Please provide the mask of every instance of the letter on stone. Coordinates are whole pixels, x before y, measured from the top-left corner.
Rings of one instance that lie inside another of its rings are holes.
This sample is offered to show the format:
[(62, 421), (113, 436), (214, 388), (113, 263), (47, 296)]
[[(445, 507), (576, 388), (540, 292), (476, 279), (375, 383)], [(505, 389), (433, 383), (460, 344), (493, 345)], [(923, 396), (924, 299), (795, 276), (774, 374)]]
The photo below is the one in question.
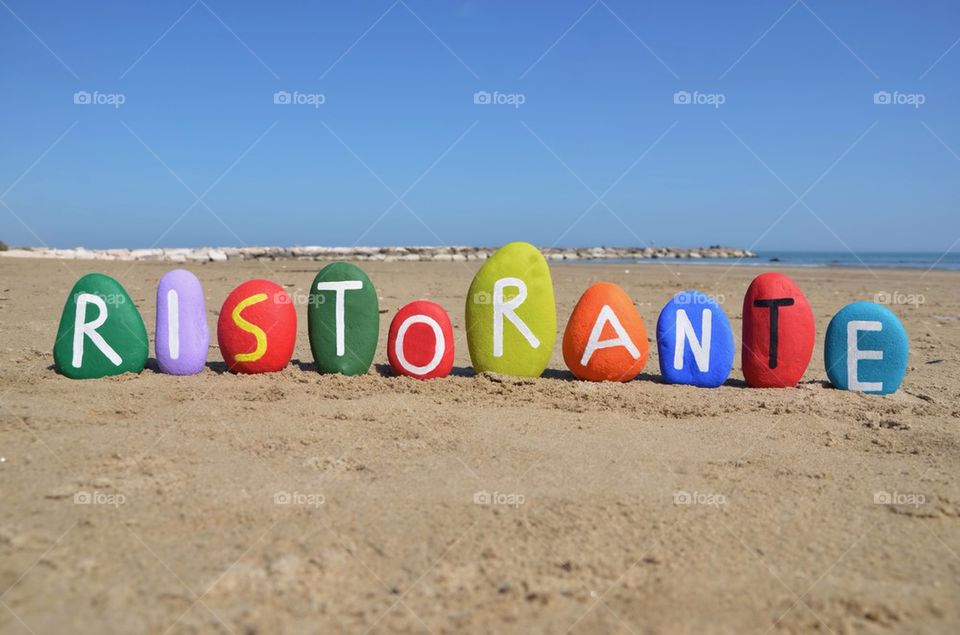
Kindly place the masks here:
[(267, 337), (265, 332), (258, 326), (244, 319), (241, 314), (243, 310), (251, 306), (267, 300), (268, 296), (264, 293), (260, 293), (249, 297), (238, 303), (234, 309), (231, 316), (238, 327), (245, 331), (255, 336), (257, 344), (254, 351), (247, 353), (239, 353), (235, 355), (236, 362), (253, 362), (258, 360), (266, 354), (267, 348)]
[[(102, 298), (94, 294), (82, 293), (77, 298), (74, 330), (72, 364), (74, 368), (80, 368), (82, 364), (84, 337), (88, 336), (101, 352), (116, 366), (120, 366), (123, 361), (119, 354), (112, 348), (96, 330), (107, 321), (107, 309), (106, 304)], [(87, 303), (92, 304), (98, 308), (98, 315), (92, 322), (85, 322)]]
[(336, 355), (341, 358), (345, 353), (345, 317), (344, 298), (346, 290), (360, 290), (363, 286), (363, 282), (359, 280), (345, 280), (341, 281), (317, 282), (317, 290), (322, 291), (335, 291), (335, 320), (336, 342)]
[[(527, 296), (527, 288), (525, 283), (520, 279), (512, 277), (497, 279), (494, 285), (493, 300), (493, 357), (503, 357), (503, 320), (505, 316), (535, 349), (540, 346), (540, 342), (525, 322), (516, 315), (515, 311), (525, 300)], [(504, 287), (514, 287), (518, 289), (518, 295), (507, 302), (504, 302)]]
[[(416, 375), (425, 375), (437, 368), (442, 360), (446, 350), (446, 344), (443, 332), (439, 323), (431, 317), (422, 314), (410, 316), (403, 321), (399, 327), (394, 345), (394, 351), (398, 362), (405, 370)], [(432, 329), (435, 340), (435, 348), (433, 357), (426, 365), (420, 366), (413, 364), (406, 359), (403, 349), (406, 332), (412, 324), (426, 324)]]
[(676, 339), (674, 355), (674, 368), (678, 370), (683, 369), (684, 352), (686, 340), (690, 340), (690, 347), (695, 359), (698, 369), (702, 372), (708, 372), (709, 368), (712, 325), (712, 309), (704, 309), (702, 316), (702, 341), (698, 341), (692, 324), (685, 310), (679, 309), (676, 315)]
[(881, 331), (883, 327), (881, 321), (863, 320), (851, 320), (847, 325), (847, 358), (848, 390), (867, 392), (883, 392), (883, 382), (860, 382), (858, 376), (858, 360), (883, 360), (883, 350), (861, 350), (858, 346), (858, 331)]
[[(580, 362), (581, 366), (586, 366), (596, 350), (622, 346), (626, 349), (634, 359), (640, 358), (640, 352), (623, 327), (619, 319), (609, 305), (604, 305), (601, 310), (594, 325)], [(604, 327), (608, 322), (617, 334), (616, 338), (600, 341)]]

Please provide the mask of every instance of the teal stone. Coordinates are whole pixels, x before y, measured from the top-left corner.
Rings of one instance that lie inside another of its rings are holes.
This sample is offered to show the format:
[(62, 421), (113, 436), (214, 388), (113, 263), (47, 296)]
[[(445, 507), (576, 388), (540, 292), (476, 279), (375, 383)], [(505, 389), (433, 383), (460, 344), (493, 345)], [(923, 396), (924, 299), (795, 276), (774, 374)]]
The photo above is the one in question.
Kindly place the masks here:
[(311, 349), (318, 370), (322, 373), (338, 373), (346, 375), (358, 375), (366, 373), (372, 363), (378, 343), (380, 318), (377, 292), (369, 277), (358, 267), (350, 263), (336, 262), (326, 266), (316, 276), (310, 289), (308, 312), (308, 329)]
[(53, 350), (56, 369), (64, 375), (74, 379), (96, 378), (143, 370), (148, 357), (149, 343), (144, 322), (135, 304), (119, 282), (104, 274), (92, 273), (84, 276), (76, 282), (65, 303)]
[(909, 340), (903, 325), (894, 313), (884, 306), (874, 303), (861, 301), (844, 306), (830, 321), (825, 338), (824, 358), (827, 375), (830, 381), (836, 388), (873, 394), (888, 394), (896, 391), (904, 378), (908, 364)]

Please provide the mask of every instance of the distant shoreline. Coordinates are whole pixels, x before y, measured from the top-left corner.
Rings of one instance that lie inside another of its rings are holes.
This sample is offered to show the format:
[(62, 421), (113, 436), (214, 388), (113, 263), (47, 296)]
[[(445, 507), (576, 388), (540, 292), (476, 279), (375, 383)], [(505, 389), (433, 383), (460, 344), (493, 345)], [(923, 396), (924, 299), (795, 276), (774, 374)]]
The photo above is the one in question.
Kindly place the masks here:
[[(87, 249), (82, 247), (67, 249), (45, 248), (13, 248), (0, 253), (0, 257), (114, 261), (154, 261), (179, 263), (257, 260), (302, 260), (321, 261), (344, 260), (394, 262), (405, 261), (452, 262), (483, 261), (488, 258), (497, 248), (461, 246), (361, 247), (294, 246), (287, 247), (156, 248), (148, 249)], [(549, 261), (618, 260), (656, 260), (663, 259), (718, 260), (754, 258), (755, 253), (744, 249), (716, 245), (699, 248), (643, 247), (637, 248), (607, 247), (559, 248), (553, 247), (539, 248)]]
[[(828, 268), (882, 270), (960, 271), (960, 253), (914, 252), (788, 251), (753, 251), (732, 247), (711, 246), (698, 248), (671, 248), (667, 247), (633, 248), (614, 247), (540, 248), (551, 264), (612, 265), (648, 264), (740, 266), (751, 267), (772, 267), (788, 269)], [(153, 249), (15, 248), (0, 252), (0, 258), (112, 261), (165, 262), (176, 264), (201, 264), (211, 262), (274, 261), (310, 261), (327, 262), (341, 260), (364, 262), (483, 262), (494, 252), (496, 248), (459, 246), (443, 247), (430, 246), (352, 247), (295, 246), (291, 247), (157, 248)]]

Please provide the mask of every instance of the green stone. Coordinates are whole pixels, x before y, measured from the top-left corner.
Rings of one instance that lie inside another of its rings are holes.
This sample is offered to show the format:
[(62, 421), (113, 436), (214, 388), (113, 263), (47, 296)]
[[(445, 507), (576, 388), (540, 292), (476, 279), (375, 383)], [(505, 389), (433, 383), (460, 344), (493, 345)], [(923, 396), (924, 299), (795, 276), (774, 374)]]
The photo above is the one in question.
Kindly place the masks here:
[(96, 378), (143, 370), (148, 356), (149, 341), (143, 320), (133, 301), (118, 281), (103, 274), (91, 273), (80, 278), (72, 289), (64, 307), (54, 346), (54, 358), (56, 369), (66, 376), (75, 379)]
[(316, 276), (311, 287), (308, 310), (308, 329), (311, 348), (318, 370), (322, 373), (338, 373), (346, 375), (359, 375), (367, 372), (373, 360), (378, 343), (380, 318), (377, 292), (368, 276), (358, 267), (350, 263), (336, 262), (326, 266)]
[[(473, 366), (477, 372), (490, 371), (510, 375), (536, 377), (541, 375), (550, 361), (556, 337), (556, 309), (551, 274), (543, 255), (531, 244), (523, 242), (512, 242), (500, 248), (485, 262), (472, 281), (466, 302), (467, 341)], [(521, 298), (524, 289), (527, 297)]]

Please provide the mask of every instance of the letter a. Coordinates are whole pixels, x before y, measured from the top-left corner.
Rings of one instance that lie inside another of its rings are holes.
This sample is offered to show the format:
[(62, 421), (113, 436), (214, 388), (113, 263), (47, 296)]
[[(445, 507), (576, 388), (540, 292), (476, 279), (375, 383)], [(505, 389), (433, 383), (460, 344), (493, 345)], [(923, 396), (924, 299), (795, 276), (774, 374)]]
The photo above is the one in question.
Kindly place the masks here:
[[(621, 346), (626, 348), (634, 359), (640, 358), (640, 352), (623, 327), (619, 319), (609, 305), (603, 305), (595, 322), (580, 362), (581, 366), (586, 366), (596, 350)], [(604, 326), (609, 323), (617, 334), (616, 338), (600, 341)]]

